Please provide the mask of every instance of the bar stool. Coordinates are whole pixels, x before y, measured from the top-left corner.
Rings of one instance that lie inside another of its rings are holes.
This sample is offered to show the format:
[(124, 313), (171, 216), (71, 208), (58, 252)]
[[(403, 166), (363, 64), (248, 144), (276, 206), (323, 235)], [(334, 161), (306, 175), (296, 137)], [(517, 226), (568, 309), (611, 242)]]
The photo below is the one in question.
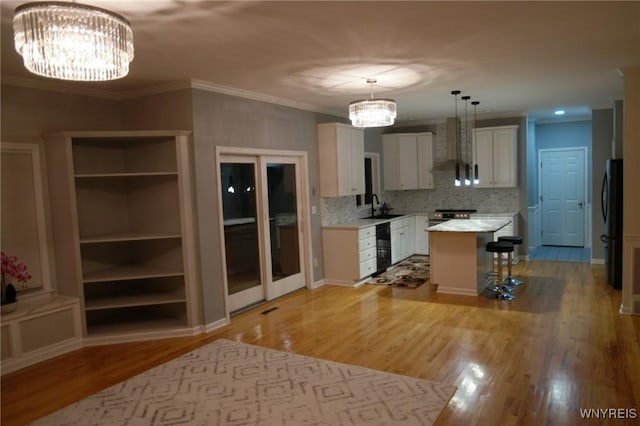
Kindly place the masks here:
[[(523, 280), (516, 278), (512, 276), (512, 253), (508, 253), (508, 275), (505, 280), (505, 284), (509, 285), (518, 286), (523, 284)], [(498, 242), (511, 242), (514, 246), (522, 243), (522, 238), (519, 236), (502, 236), (498, 237)]]
[[(498, 261), (497, 266), (497, 279), (496, 286), (490, 289), (491, 291), (495, 292), (494, 298), (502, 300), (512, 300), (516, 297), (510, 293), (511, 288), (504, 284), (503, 283), (503, 278), (502, 265), (501, 261)], [(496, 242), (489, 242), (486, 246), (486, 251), (492, 253), (498, 253), (500, 258), (502, 253), (513, 253), (514, 247), (512, 243), (504, 241), (498, 241)]]

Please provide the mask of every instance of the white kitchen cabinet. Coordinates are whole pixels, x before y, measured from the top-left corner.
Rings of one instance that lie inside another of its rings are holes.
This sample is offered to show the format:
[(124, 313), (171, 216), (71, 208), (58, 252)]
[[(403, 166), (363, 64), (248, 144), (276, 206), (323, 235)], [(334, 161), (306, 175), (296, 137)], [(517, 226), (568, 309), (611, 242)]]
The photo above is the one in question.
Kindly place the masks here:
[(429, 232), (425, 230), (428, 228), (429, 224), (428, 215), (414, 215), (415, 231), (415, 254), (424, 255), (429, 255)]
[(393, 220), (392, 220), (390, 225), (391, 235), (391, 262), (394, 264), (412, 255), (415, 249), (415, 223), (412, 216), (408, 216)]
[(499, 126), (501, 127), (481, 128), (473, 129), (473, 155), (474, 161), (478, 166), (478, 171), (479, 183), (474, 184), (475, 188), (517, 187), (517, 136), (518, 126)]
[(377, 267), (376, 250), (376, 227), (373, 225), (361, 228), (326, 227), (322, 229), (324, 267), (325, 281), (329, 284), (347, 285), (351, 286), (362, 279), (376, 272)]
[(365, 194), (364, 153), (364, 130), (340, 123), (327, 123), (318, 125), (319, 158), (320, 170), (320, 191), (321, 197), (333, 197)]
[(384, 190), (390, 190), (433, 189), (433, 137), (431, 133), (399, 133), (383, 135), (383, 158)]

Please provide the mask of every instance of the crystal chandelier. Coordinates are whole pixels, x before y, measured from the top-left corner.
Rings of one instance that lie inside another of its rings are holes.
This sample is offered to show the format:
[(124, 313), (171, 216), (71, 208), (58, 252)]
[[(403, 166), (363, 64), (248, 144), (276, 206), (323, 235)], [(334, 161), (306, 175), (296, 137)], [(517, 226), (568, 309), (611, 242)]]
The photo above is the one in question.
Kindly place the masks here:
[(129, 23), (125, 18), (113, 12), (92, 6), (77, 3), (59, 2), (35, 2), (21, 5), (16, 8), (13, 21), (15, 49), (22, 55), (25, 67), (31, 72), (41, 76), (65, 80), (86, 81), (101, 81), (122, 78), (128, 74), (129, 64), (134, 56), (133, 33)]
[(349, 117), (354, 127), (380, 127), (393, 125), (397, 115), (396, 104), (394, 100), (388, 99), (374, 99), (373, 94), (373, 84), (378, 81), (374, 79), (367, 79), (367, 83), (371, 84), (371, 98), (369, 99), (354, 101), (349, 104)]

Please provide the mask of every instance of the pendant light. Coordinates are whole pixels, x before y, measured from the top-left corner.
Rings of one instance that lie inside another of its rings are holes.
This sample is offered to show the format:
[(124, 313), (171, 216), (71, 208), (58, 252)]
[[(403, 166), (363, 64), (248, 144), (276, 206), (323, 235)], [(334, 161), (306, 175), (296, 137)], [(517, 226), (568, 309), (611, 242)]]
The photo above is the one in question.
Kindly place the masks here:
[(371, 97), (368, 99), (354, 101), (349, 104), (349, 117), (354, 127), (368, 128), (369, 127), (380, 127), (393, 125), (397, 114), (396, 102), (391, 99), (375, 99), (373, 96), (373, 85), (378, 81), (375, 79), (367, 79), (367, 83), (371, 85)]
[(464, 130), (465, 152), (465, 161), (464, 165), (465, 173), (465, 177), (464, 182), (465, 186), (471, 186), (471, 174), (469, 162), (468, 137), (468, 102), (471, 97), (469, 96), (463, 96), (461, 97), (465, 102), (465, 125)]
[(133, 33), (129, 22), (119, 14), (101, 8), (77, 3), (52, 1), (27, 3), (16, 7), (13, 21), (15, 50), (22, 56), (25, 67), (31, 72), (38, 75), (51, 78), (76, 81), (101, 81), (118, 79), (128, 75), (129, 65), (134, 56)]
[[(480, 101), (472, 101), (471, 104), (473, 105), (474, 109), (474, 120), (473, 131), (474, 139), (475, 141), (476, 129), (476, 119), (477, 105), (479, 105)], [(474, 185), (480, 183), (478, 166), (477, 162), (474, 162), (474, 179), (473, 181)]]
[(455, 116), (456, 130), (455, 128), (456, 134), (456, 156), (455, 173), (454, 186), (461, 186), (460, 175), (460, 163), (459, 158), (460, 150), (459, 146), (460, 138), (460, 133), (459, 129), (460, 127), (458, 119), (457, 110), (458, 95), (461, 93), (459, 90), (454, 90), (450, 92), (454, 97), (454, 106)]

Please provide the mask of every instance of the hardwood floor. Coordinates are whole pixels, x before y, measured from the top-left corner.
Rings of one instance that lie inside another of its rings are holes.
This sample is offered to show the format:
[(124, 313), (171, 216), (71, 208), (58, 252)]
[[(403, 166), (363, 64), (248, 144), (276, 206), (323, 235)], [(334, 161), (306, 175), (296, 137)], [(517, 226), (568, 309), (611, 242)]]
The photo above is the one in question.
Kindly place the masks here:
[[(604, 266), (572, 262), (528, 261), (514, 267), (514, 275), (525, 278), (526, 284), (517, 291), (517, 299), (508, 302), (476, 297), (434, 294), (429, 285), (406, 289), (367, 285), (354, 289), (328, 285), (315, 290), (302, 290), (233, 317), (231, 324), (208, 335), (87, 348), (2, 377), (2, 426), (21, 425), (220, 337), (321, 358), (457, 385), (458, 389), (438, 420), (436, 425), (523, 425), (632, 424), (631, 420), (581, 420), (579, 409), (632, 408), (640, 416), (640, 318), (619, 315), (621, 293), (604, 284)], [(272, 306), (278, 308), (261, 315)]]

